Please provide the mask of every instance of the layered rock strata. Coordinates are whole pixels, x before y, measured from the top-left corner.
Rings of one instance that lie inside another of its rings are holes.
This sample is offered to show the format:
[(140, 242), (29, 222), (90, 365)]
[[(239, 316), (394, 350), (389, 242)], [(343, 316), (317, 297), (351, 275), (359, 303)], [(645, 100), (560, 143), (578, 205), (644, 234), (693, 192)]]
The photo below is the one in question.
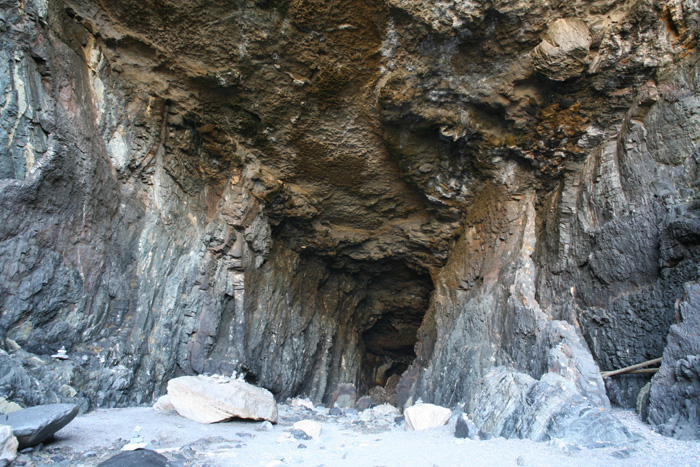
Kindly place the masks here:
[[(0, 396), (25, 405), (70, 401), (88, 407), (151, 403), (173, 376), (241, 371), (280, 398), (301, 394), (326, 403), (339, 383), (353, 383), (363, 392), (403, 377), (398, 390), (403, 402), (418, 399), (453, 407), (468, 401), (491, 369), (503, 366), (538, 380), (553, 372), (568, 381), (595, 406), (632, 405), (649, 376), (629, 375), (612, 378), (604, 389), (598, 369), (614, 369), (662, 356), (686, 283), (698, 282), (698, 143), (700, 136), (697, 43), (699, 10), (689, 2), (655, 0), (547, 2), (425, 2), (414, 0), (305, 0), (232, 2), (39, 0), (3, 1), (0, 10), (0, 195)], [(65, 345), (68, 360), (49, 357)]]

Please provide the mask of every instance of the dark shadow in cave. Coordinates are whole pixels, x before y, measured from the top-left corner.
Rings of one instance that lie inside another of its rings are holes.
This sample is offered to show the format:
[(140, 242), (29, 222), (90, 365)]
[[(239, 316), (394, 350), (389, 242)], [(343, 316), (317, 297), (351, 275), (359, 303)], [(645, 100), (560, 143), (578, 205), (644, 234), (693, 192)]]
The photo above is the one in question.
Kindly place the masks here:
[(366, 300), (358, 307), (358, 312), (367, 318), (362, 337), (365, 347), (362, 363), (362, 372), (358, 389), (361, 393), (365, 393), (374, 386), (392, 386), (398, 382), (398, 377), (405, 372), (416, 357), (415, 350), (418, 329), (421, 325), (428, 307), (430, 296), (434, 288), (430, 275), (426, 272), (417, 272), (401, 262), (394, 261), (385, 264), (380, 275), (375, 276), (368, 284)]

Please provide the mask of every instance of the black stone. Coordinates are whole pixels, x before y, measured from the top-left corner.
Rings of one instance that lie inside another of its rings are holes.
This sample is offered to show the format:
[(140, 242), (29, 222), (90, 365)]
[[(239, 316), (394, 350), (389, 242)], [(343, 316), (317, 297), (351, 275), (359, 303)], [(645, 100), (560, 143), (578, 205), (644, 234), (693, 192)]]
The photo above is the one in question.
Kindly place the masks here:
[(98, 467), (162, 467), (171, 466), (167, 458), (160, 454), (150, 450), (140, 449), (134, 451), (122, 452), (99, 464)]
[(300, 440), (308, 440), (312, 439), (308, 434), (301, 430), (292, 430), (292, 435), (295, 439)]
[(0, 417), (0, 423), (13, 426), (13, 432), (18, 441), (20, 449), (37, 445), (50, 438), (55, 433), (72, 421), (77, 415), (79, 410), (77, 405), (69, 404), (53, 404), (32, 407), (8, 414)]
[(479, 431), (475, 424), (465, 414), (461, 414), (457, 419), (455, 427), (455, 437), (465, 439), (463, 438), (468, 438), (474, 440), (479, 439)]

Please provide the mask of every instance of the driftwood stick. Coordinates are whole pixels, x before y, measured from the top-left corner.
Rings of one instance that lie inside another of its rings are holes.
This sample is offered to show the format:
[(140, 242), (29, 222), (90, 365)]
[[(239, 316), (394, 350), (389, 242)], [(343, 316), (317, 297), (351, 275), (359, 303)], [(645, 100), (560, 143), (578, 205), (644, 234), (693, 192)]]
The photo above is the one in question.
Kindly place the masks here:
[(662, 361), (662, 357), (644, 362), (616, 370), (601, 372), (601, 376), (604, 378), (619, 374), (627, 373), (631, 373), (643, 367), (660, 363)]

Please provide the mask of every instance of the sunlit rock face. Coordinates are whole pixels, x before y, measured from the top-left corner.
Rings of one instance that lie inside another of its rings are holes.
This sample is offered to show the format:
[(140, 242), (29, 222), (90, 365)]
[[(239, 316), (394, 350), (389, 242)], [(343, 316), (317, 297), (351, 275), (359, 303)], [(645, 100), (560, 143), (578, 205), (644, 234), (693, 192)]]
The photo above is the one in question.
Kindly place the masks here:
[[(587, 400), (632, 406), (648, 375), (624, 375), (602, 382), (598, 369), (614, 369), (662, 356), (670, 326), (683, 318), (676, 310), (686, 285), (699, 280), (698, 194), (700, 122), (696, 44), (700, 11), (688, 2), (640, 1), (431, 2), (415, 0), (166, 1), (0, 0), (0, 218), (0, 367), (0, 396), (26, 404), (71, 400), (88, 407), (147, 403), (165, 392), (167, 380), (178, 375), (242, 372), (280, 398), (301, 394), (326, 402), (339, 383), (354, 383), (361, 391), (399, 379), (399, 403), (419, 399), (453, 407), (466, 403), (490, 369), (503, 366), (537, 379), (553, 372), (569, 380)], [(64, 345), (70, 358), (59, 362), (49, 357)]]

